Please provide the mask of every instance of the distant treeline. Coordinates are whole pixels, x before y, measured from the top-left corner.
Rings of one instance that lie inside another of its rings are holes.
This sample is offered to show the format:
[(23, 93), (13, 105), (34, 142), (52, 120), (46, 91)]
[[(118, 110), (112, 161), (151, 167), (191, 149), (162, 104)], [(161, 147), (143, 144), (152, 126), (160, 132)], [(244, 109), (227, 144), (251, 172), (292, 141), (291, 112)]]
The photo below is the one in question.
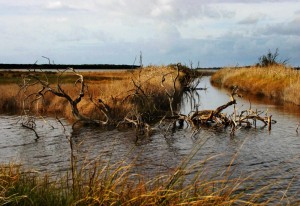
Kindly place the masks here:
[[(104, 64), (87, 64), (77, 65), (57, 64), (0, 64), (0, 71), (3, 70), (25, 70), (32, 69), (41, 70), (39, 69), (46, 70), (61, 70), (65, 69), (69, 67), (73, 68), (76, 70), (128, 70), (140, 68), (140, 66), (136, 65), (124, 65)], [(208, 70), (215, 71), (220, 69), (224, 67), (199, 67), (194, 69), (199, 70)], [(235, 67), (238, 68), (249, 68), (252, 66), (242, 66), (240, 67)], [(300, 71), (300, 67), (295, 67), (293, 68)]]
[(139, 68), (141, 66), (131, 65), (123, 65), (103, 64), (92, 64), (72, 65), (52, 64), (0, 64), (0, 70), (22, 70), (33, 69), (40, 70), (38, 69), (47, 70), (57, 70), (57, 69), (61, 70), (65, 69), (69, 67), (73, 68), (76, 70), (127, 70)]
[[(200, 67), (202, 68), (198, 67), (200, 68), (196, 68), (194, 69), (201, 70), (213, 70), (211, 71), (218, 70), (223, 68), (227, 68), (225, 67), (208, 67), (206, 68), (202, 67), (204, 68)], [(250, 65), (251, 66), (248, 65), (246, 66), (239, 66), (233, 67), (238, 69), (241, 68), (239, 69), (246, 68), (250, 68), (254, 67)], [(291, 67), (296, 70), (300, 70), (300, 69), (299, 65), (298, 67)]]

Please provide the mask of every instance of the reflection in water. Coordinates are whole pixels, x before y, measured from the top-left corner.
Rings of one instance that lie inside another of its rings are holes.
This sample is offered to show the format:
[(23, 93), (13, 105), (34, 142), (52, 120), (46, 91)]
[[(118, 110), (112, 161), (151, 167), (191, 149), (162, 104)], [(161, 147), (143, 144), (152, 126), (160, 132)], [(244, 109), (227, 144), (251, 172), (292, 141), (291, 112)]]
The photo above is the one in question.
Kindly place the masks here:
[[(300, 136), (294, 131), (300, 115), (300, 111), (296, 109), (290, 110), (284, 105), (267, 104), (251, 99), (252, 107), (261, 110), (268, 110), (278, 122), (273, 127), (270, 133), (264, 128), (250, 129), (243, 128), (237, 131), (235, 137), (230, 137), (228, 130), (223, 128), (201, 128), (196, 132), (189, 128), (184, 128), (169, 136), (165, 137), (157, 127), (152, 136), (135, 142), (135, 132), (131, 130), (121, 132), (116, 130), (108, 131), (93, 127), (80, 127), (73, 130), (68, 126), (65, 134), (63, 131), (62, 126), (53, 119), (47, 119), (54, 129), (38, 120), (38, 132), (41, 137), (37, 142), (32, 131), (23, 128), (17, 123), (17, 116), (0, 116), (0, 162), (16, 161), (21, 162), (27, 167), (49, 172), (66, 171), (69, 167), (70, 150), (66, 136), (71, 135), (76, 147), (77, 156), (87, 161), (98, 159), (105, 161), (118, 162), (123, 160), (136, 165), (135, 171), (151, 177), (158, 172), (166, 172), (171, 171), (196, 149), (197, 153), (190, 163), (202, 162), (211, 158), (201, 169), (204, 175), (214, 176), (218, 177), (223, 175), (230, 164), (234, 171), (232, 175), (237, 177), (252, 174), (258, 186), (274, 180), (281, 183), (273, 187), (284, 191), (293, 180), (290, 192), (299, 196), (300, 186)], [(228, 101), (229, 97), (225, 92), (210, 86), (209, 79), (204, 77), (199, 87), (209, 86), (206, 91), (200, 90), (193, 96), (187, 96), (183, 101), (181, 112), (187, 114), (197, 106), (199, 110), (208, 109), (214, 109)], [(245, 110), (250, 106), (248, 99), (237, 99), (238, 106)], [(231, 113), (230, 108), (225, 112)]]
[(182, 100), (181, 104), (185, 106), (181, 107), (181, 110), (184, 109), (186, 110), (180, 112), (183, 114), (188, 115), (190, 112), (198, 110), (198, 108), (200, 105), (200, 95), (198, 91), (196, 90), (193, 90), (189, 91), (185, 91), (183, 94)]

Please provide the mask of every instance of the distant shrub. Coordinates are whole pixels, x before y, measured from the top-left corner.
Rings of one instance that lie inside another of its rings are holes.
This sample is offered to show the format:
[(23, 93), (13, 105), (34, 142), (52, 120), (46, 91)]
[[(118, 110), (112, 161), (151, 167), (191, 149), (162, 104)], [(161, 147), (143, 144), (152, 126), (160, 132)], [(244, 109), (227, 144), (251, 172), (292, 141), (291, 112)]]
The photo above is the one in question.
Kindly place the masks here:
[(283, 60), (278, 60), (279, 53), (278, 51), (278, 47), (273, 54), (270, 49), (266, 55), (261, 55), (263, 56), (259, 57), (259, 63), (258, 61), (257, 66), (265, 67), (277, 65), (285, 65), (287, 63), (288, 59), (286, 59), (282, 61)]

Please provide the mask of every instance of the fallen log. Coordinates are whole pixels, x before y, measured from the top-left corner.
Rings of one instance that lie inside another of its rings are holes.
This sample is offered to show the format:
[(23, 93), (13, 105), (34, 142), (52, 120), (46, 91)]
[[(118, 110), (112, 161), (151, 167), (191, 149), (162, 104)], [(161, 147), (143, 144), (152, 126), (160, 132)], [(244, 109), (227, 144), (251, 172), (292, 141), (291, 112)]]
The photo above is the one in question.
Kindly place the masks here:
[(225, 126), (231, 126), (231, 134), (234, 135), (234, 133), (237, 129), (238, 126), (252, 127), (256, 127), (256, 122), (259, 121), (263, 123), (263, 126), (268, 126), (268, 130), (271, 131), (271, 125), (277, 122), (272, 119), (272, 115), (265, 115), (265, 117), (260, 116), (265, 112), (258, 112), (256, 109), (256, 112), (251, 109), (251, 103), (250, 105), (250, 109), (241, 111), (239, 115), (238, 112), (235, 108), (233, 114), (228, 116), (221, 112), (225, 109), (231, 106), (236, 104), (235, 95), (239, 96), (237, 93), (238, 90), (236, 86), (231, 93), (230, 101), (225, 104), (218, 107), (214, 110), (206, 110), (196, 111), (187, 116), (178, 118), (178, 122), (182, 124), (183, 120), (190, 123), (194, 126), (198, 127), (205, 124), (211, 124), (209, 123)]
[(227, 103), (223, 105), (220, 106), (214, 110), (203, 110), (194, 112), (189, 118), (196, 126), (198, 123), (205, 124), (203, 123), (213, 122), (217, 122), (219, 121), (225, 124), (228, 124), (228, 120), (225, 114), (220, 113), (225, 109), (232, 105), (236, 104), (236, 100), (235, 100), (234, 96), (237, 95), (237, 88), (238, 87), (234, 88), (231, 94), (231, 100)]

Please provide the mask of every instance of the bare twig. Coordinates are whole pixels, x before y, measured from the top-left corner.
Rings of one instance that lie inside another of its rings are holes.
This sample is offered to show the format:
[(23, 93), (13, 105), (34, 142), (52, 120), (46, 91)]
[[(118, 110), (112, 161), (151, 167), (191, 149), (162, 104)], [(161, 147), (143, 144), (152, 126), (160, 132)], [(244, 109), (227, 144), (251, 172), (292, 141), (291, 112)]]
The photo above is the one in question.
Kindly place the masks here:
[(39, 139), (40, 137), (34, 128), (23, 123), (21, 125), (26, 128), (33, 131), (35, 133), (36, 139), (35, 140)]
[(171, 111), (171, 115), (174, 116), (173, 103), (175, 95), (177, 90), (176, 89), (176, 82), (179, 76), (179, 67), (177, 64), (177, 70), (175, 78), (172, 75), (172, 80), (173, 86), (172, 91), (167, 91), (169, 90), (165, 87), (164, 83), (166, 79), (164, 78), (168, 75), (174, 73), (172, 72), (165, 74), (162, 76), (161, 85), (164, 89), (166, 94), (167, 94), (169, 102), (170, 109)]

